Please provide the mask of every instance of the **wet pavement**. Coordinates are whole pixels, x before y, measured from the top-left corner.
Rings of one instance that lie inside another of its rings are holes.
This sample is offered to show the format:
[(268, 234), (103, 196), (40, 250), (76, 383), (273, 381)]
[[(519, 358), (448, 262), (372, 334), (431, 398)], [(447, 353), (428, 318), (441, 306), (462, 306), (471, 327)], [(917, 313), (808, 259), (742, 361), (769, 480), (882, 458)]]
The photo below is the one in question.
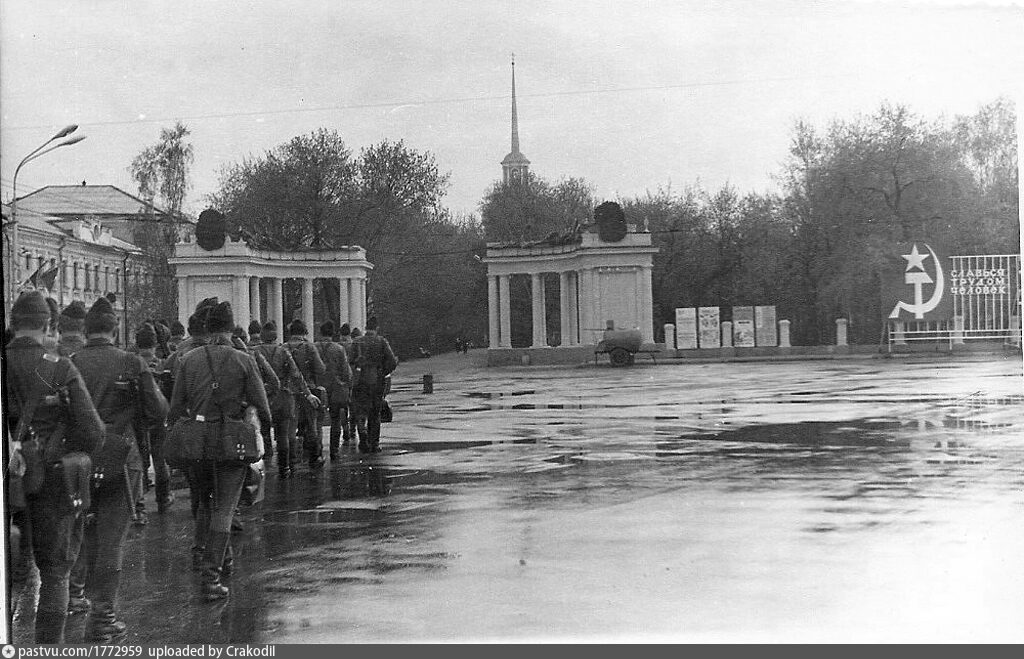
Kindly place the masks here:
[[(130, 533), (120, 610), (130, 627), (129, 643), (203, 642), (620, 641), (747, 642), (1024, 641), (1024, 380), (1019, 356), (930, 361), (886, 359), (551, 369), (484, 369), (479, 354), (436, 363), (434, 394), (421, 394), (420, 373), (432, 369), (430, 359), (400, 366), (391, 398), (396, 422), (384, 425), (384, 453), (362, 456), (349, 447), (322, 472), (279, 482), (270, 464), (265, 503), (243, 511), (246, 530), (236, 538), (236, 569), (227, 603), (200, 603), (188, 553), (191, 527), (186, 489), (166, 516), (151, 511), (148, 526)], [(16, 614), (16, 642), (28, 640), (33, 588), (23, 588)], [(83, 620), (69, 623), (69, 641), (81, 639)]]

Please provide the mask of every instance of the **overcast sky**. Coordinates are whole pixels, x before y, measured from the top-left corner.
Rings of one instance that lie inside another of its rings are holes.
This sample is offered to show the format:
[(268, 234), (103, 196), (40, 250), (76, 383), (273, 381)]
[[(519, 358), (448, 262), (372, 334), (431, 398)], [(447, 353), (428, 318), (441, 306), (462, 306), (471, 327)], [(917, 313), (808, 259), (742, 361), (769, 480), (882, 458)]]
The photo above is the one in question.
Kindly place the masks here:
[(77, 122), (88, 139), (27, 164), (18, 177), (19, 196), (48, 184), (111, 184), (136, 192), (126, 168), (137, 153), (157, 140), (160, 130), (180, 118), (191, 128), (196, 157), (187, 209), (197, 213), (217, 184), (219, 169), (321, 127), (337, 129), (353, 151), (387, 138), (433, 153), (452, 179), (446, 202), (454, 211), (474, 212), (486, 188), (501, 175), (499, 162), (509, 150), (510, 54), (515, 51), (522, 150), (536, 174), (553, 180), (578, 175), (593, 183), (598, 200), (640, 194), (670, 184), (677, 189), (698, 180), (708, 189), (729, 182), (741, 191), (770, 189), (785, 157), (794, 120), (805, 117), (818, 125), (875, 111), (883, 101), (902, 103), (929, 119), (970, 112), (1002, 95), (1017, 97), (1024, 74), (1024, 10), (1016, 3), (994, 2), (995, 8), (950, 3), (765, 1), (711, 2), (605, 0), (420, 2), (406, 1), (199, 2), (192, 0), (3, 0), (0, 4), (0, 131), (2, 199), (9, 201), (16, 163), (65, 124)]

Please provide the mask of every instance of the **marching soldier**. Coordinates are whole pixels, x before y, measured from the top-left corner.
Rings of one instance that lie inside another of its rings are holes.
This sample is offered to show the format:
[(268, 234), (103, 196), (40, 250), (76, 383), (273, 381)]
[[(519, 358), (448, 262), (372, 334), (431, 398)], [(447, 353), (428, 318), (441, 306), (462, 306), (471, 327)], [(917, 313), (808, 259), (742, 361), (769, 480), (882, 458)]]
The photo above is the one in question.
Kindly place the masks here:
[[(206, 313), (207, 344), (191, 351), (182, 359), (172, 398), (169, 421), (184, 417), (215, 423), (225, 417), (243, 419), (245, 405), (254, 406), (261, 422), (269, 425), (271, 418), (265, 391), (254, 358), (235, 349), (231, 341), (233, 315), (230, 303), (224, 301)], [(201, 594), (209, 601), (226, 598), (230, 590), (221, 583), (222, 568), (230, 542), (230, 531), (233, 514), (238, 505), (246, 469), (245, 464), (202, 461), (192, 469), (195, 494), (200, 506), (197, 518), (197, 538), (201, 538), (204, 548), (201, 559), (202, 579)], [(218, 381), (217, 396), (213, 395), (213, 381)]]
[(85, 316), (86, 345), (74, 354), (73, 361), (78, 368), (99, 414), (106, 425), (104, 454), (116, 453), (120, 465), (98, 457), (93, 461), (111, 470), (94, 490), (92, 505), (94, 517), (85, 527), (84, 540), (72, 578), (72, 596), (82, 598), (87, 594), (92, 606), (85, 630), (85, 642), (112, 643), (124, 637), (127, 626), (116, 618), (115, 608), (128, 526), (140, 487), (142, 464), (136, 436), (135, 421), (140, 418), (146, 427), (163, 426), (168, 409), (167, 401), (159, 391), (152, 373), (143, 358), (114, 347), (118, 321), (107, 298), (99, 298)]
[(59, 352), (61, 356), (69, 357), (85, 345), (84, 322), (86, 311), (84, 304), (80, 301), (74, 301), (62, 310), (58, 322), (58, 329), (60, 336), (58, 343)]
[[(295, 412), (295, 400), (301, 395), (307, 399), (315, 398), (286, 347), (277, 343), (277, 331), (275, 321), (269, 321), (263, 326), (260, 345), (254, 348), (254, 352), (263, 355), (269, 363), (279, 379), (280, 387), (271, 404), (272, 426), (276, 446), (279, 475), (281, 479), (288, 479), (292, 473), (292, 443), (296, 441)], [(269, 433), (264, 431), (264, 437), (269, 439)]]
[(185, 328), (179, 320), (174, 320), (170, 327), (170, 337), (168, 341), (168, 350), (172, 355), (176, 350), (181, 341), (185, 339)]
[(317, 411), (322, 403), (318, 397), (309, 391), (326, 372), (326, 368), (314, 344), (305, 338), (308, 333), (306, 326), (301, 320), (296, 319), (289, 325), (289, 337), (286, 347), (291, 354), (303, 380), (304, 391), (295, 395), (297, 432), (302, 441), (310, 468), (316, 469), (322, 466), (324, 462), (322, 455), (322, 433), (318, 421)]
[[(350, 370), (353, 370), (355, 366), (354, 361), (355, 356), (354, 353), (352, 332), (349, 323), (343, 323), (339, 330), (338, 342), (345, 350), (349, 360)], [(356, 424), (351, 402), (351, 385), (349, 388), (349, 401), (346, 405), (345, 413), (347, 417), (347, 421), (345, 425), (345, 436), (349, 442), (357, 433)]]
[[(157, 509), (158, 513), (164, 513), (175, 500), (170, 490), (170, 470), (163, 457), (163, 445), (166, 438), (166, 424), (162, 422), (148, 428), (138, 428), (137, 432), (147, 432), (149, 442), (143, 443), (149, 446), (154, 472)], [(136, 332), (136, 345), (139, 350), (139, 356), (143, 359), (163, 393), (164, 389), (162, 382), (165, 377), (165, 360), (156, 355), (158, 335), (148, 324)]]
[(259, 320), (251, 320), (248, 330), (249, 337), (248, 347), (253, 348), (261, 343), (262, 326)]
[(12, 463), (22, 462), (23, 440), (39, 449), (42, 460), (42, 485), (36, 493), (27, 493), (26, 501), (31, 527), (33, 554), (41, 577), (35, 623), (35, 642), (42, 644), (63, 643), (68, 604), (68, 579), (77, 548), (73, 546), (74, 539), (80, 537), (81, 514), (68, 503), (61, 459), (67, 452), (78, 451), (92, 452), (103, 443), (104, 425), (96, 411), (79, 371), (67, 358), (46, 353), (42, 344), (56, 332), (56, 323), (51, 323), (50, 307), (41, 293), (34, 291), (23, 294), (14, 304), (11, 313), (14, 337), (6, 347), (5, 415), (14, 445)]
[(388, 341), (377, 333), (378, 323), (376, 317), (371, 316), (367, 321), (365, 334), (354, 341), (354, 347), (358, 372), (354, 379), (352, 401), (357, 420), (359, 436), (359, 450), (363, 452), (379, 452), (381, 414), (384, 398), (387, 392), (385, 378), (392, 373), (397, 366), (397, 360)]
[(330, 421), (330, 433), (329, 454), (332, 461), (337, 460), (339, 455), (339, 442), (343, 438), (343, 444), (350, 444), (351, 438), (347, 414), (350, 394), (352, 375), (347, 353), (342, 345), (333, 341), (335, 327), (332, 321), (328, 320), (320, 326), (321, 340), (315, 344), (325, 365), (325, 371), (320, 383), (326, 390)]

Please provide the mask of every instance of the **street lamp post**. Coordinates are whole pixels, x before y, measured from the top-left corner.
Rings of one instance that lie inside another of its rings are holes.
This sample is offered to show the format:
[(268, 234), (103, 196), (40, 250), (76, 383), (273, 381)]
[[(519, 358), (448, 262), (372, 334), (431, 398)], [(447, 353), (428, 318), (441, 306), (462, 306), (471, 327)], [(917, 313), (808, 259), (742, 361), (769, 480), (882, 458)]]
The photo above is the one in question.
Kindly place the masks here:
[(11, 292), (10, 299), (12, 304), (20, 283), (20, 255), (18, 251), (17, 194), (17, 178), (21, 168), (27, 163), (44, 155), (58, 148), (75, 144), (85, 139), (84, 135), (74, 136), (50, 147), (52, 142), (66, 137), (77, 130), (78, 126), (73, 124), (65, 127), (22, 159), (16, 168), (13, 176), (12, 185), (11, 218), (11, 238), (10, 242), (11, 262)]

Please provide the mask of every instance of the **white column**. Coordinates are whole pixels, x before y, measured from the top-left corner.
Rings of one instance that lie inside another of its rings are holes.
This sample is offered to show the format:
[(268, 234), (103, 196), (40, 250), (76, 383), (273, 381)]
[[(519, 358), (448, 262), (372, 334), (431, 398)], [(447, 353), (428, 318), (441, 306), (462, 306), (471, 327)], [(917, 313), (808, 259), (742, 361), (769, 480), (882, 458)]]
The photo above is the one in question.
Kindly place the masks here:
[(487, 278), (488, 284), (488, 307), (489, 329), (489, 348), (497, 348), (499, 344), (499, 317), (498, 278), (489, 274)]
[(580, 344), (579, 329), (579, 273), (575, 271), (570, 273), (569, 303), (570, 307), (570, 328), (569, 345), (574, 346)]
[(643, 342), (654, 342), (653, 329), (653, 307), (652, 284), (652, 267), (646, 265), (641, 267), (639, 271), (641, 279), (640, 285), (640, 328)]
[(577, 297), (579, 325), (578, 331), (579, 341), (580, 344), (589, 344), (592, 333), (588, 331), (592, 326), (592, 297), (590, 291), (591, 282), (589, 269), (584, 269), (577, 272)]
[(270, 288), (268, 292), (268, 313), (269, 319), (273, 321), (277, 327), (278, 338), (282, 340), (287, 338), (287, 332), (284, 326), (283, 309), (283, 302), (282, 279), (279, 277), (273, 277), (269, 279), (270, 284)]
[(601, 303), (601, 277), (599, 268), (591, 268), (591, 285), (590, 290), (592, 310), (592, 317), (593, 323), (591, 327), (599, 332), (590, 332), (595, 344), (603, 338), (603, 332), (607, 324), (604, 315)]
[(357, 328), (363, 329), (360, 318), (360, 307), (358, 298), (359, 284), (359, 279), (349, 279), (347, 289), (348, 299), (349, 321), (352, 328)]
[(571, 314), (572, 312), (570, 298), (571, 273), (567, 271), (559, 273), (560, 311), (560, 346), (570, 346), (571, 328)]
[(262, 323), (261, 312), (260, 285), (260, 281), (259, 277), (249, 277), (250, 322), (256, 320)]
[(250, 291), (249, 278), (246, 276), (236, 276), (234, 284), (236, 289), (236, 295), (237, 305), (234, 311), (234, 316), (235, 324), (244, 328), (248, 328), (251, 310), (250, 301)]
[(499, 346), (503, 348), (511, 348), (511, 325), (510, 318), (511, 308), (510, 301), (511, 275), (500, 275), (498, 278), (499, 290), (499, 311), (500, 341)]
[(367, 278), (362, 278), (358, 280), (358, 295), (359, 315), (361, 326), (365, 331), (366, 324), (368, 319), (367, 302)]
[(351, 328), (351, 323), (349, 307), (349, 278), (338, 278), (339, 296), (338, 302), (339, 304), (339, 325), (349, 323)]
[[(188, 279), (185, 277), (178, 277), (177, 281), (178, 299), (177, 303), (178, 311), (178, 319), (184, 327), (188, 327), (188, 318), (190, 314), (190, 308), (188, 304), (188, 292), (187, 287)], [(119, 299), (124, 297), (119, 295)]]
[(304, 277), (301, 281), (302, 295), (302, 315), (303, 321), (307, 328), (311, 339), (316, 336), (316, 330), (314, 326), (313, 279)]
[(543, 273), (531, 273), (531, 284), (533, 327), (533, 343), (532, 347), (538, 348), (547, 346), (546, 337), (546, 311)]

